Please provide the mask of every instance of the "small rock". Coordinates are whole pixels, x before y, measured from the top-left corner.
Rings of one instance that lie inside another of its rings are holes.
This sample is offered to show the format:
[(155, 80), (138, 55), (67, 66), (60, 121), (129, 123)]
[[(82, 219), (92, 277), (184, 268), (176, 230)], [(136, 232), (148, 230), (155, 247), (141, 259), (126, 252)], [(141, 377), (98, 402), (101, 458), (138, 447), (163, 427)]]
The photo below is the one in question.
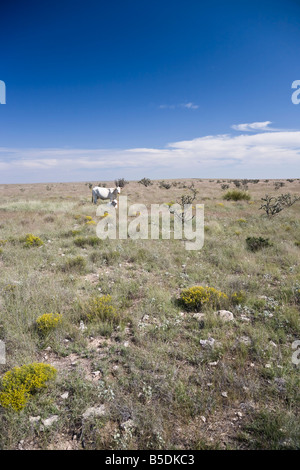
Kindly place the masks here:
[(54, 415), (44, 420), (42, 420), (42, 422), (44, 426), (45, 427), (49, 427), (54, 424), (54, 423), (58, 421), (59, 418), (58, 415)]
[(82, 415), (83, 419), (86, 419), (92, 416), (98, 417), (96, 416), (101, 416), (105, 415), (106, 411), (105, 406), (104, 404), (101, 405), (97, 407), (91, 407), (86, 410)]
[(247, 346), (251, 345), (252, 342), (250, 338), (246, 336), (241, 336), (239, 339), (239, 341), (246, 345), (249, 345)]
[(85, 331), (87, 327), (85, 326), (83, 321), (80, 321), (79, 329), (82, 331)]
[(226, 322), (228, 321), (232, 321), (234, 320), (234, 316), (232, 312), (225, 310), (219, 310), (217, 313), (217, 314), (220, 318), (222, 320)]
[(125, 432), (130, 430), (133, 428), (134, 428), (134, 423), (132, 419), (129, 419), (123, 423), (122, 422), (120, 426)]
[(61, 397), (63, 399), (67, 399), (69, 396), (69, 392), (66, 392), (62, 394)]
[(200, 340), (200, 345), (205, 348), (208, 347), (213, 347), (215, 342), (215, 339), (213, 338), (209, 338), (206, 340)]
[(100, 375), (102, 373), (98, 370), (91, 373), (96, 377)]
[(229, 397), (228, 396), (227, 392), (222, 392), (221, 395), (225, 398)]
[(217, 365), (219, 361), (216, 361), (208, 363), (209, 366), (216, 366)]
[(206, 420), (205, 416), (200, 416), (201, 419), (205, 424)]
[(40, 416), (36, 416), (36, 417), (31, 416), (30, 418), (29, 416), (29, 422), (32, 423), (36, 423), (36, 422), (40, 421), (41, 417)]
[(129, 347), (129, 341), (125, 341), (123, 345), (125, 348)]
[(205, 316), (205, 314), (200, 312), (197, 312), (193, 314), (193, 318), (199, 321), (200, 321), (201, 319), (202, 321)]
[(245, 315), (241, 315), (240, 317), (241, 321), (248, 322), (250, 322), (250, 318)]

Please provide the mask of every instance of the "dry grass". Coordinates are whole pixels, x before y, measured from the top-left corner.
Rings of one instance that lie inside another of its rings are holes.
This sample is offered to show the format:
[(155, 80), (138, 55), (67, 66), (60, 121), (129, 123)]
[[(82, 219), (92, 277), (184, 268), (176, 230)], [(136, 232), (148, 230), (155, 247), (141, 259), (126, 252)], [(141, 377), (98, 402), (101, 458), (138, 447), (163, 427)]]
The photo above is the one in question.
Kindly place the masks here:
[[(198, 193), (196, 202), (205, 204), (205, 244), (201, 251), (186, 251), (181, 240), (109, 240), (93, 243), (96, 225), (86, 225), (85, 215), (97, 219), (87, 183), (16, 185), (0, 185), (0, 240), (8, 240), (0, 246), (0, 338), (6, 343), (7, 365), (0, 365), (1, 377), (8, 369), (33, 362), (44, 362), (55, 366), (58, 371), (57, 381), (44, 391), (35, 395), (21, 413), (0, 409), (1, 432), (0, 445), (3, 449), (79, 448), (96, 449), (124, 449), (299, 448), (299, 367), (292, 363), (292, 343), (299, 338), (300, 273), (299, 264), (300, 221), (298, 203), (269, 220), (259, 210), (261, 197), (267, 193), (278, 195), (272, 180), (248, 184), (251, 201), (224, 201), (221, 186), (225, 181), (173, 180), (170, 189), (160, 188), (157, 180), (147, 187), (132, 181), (121, 192), (129, 197), (129, 204), (139, 202), (147, 204), (176, 201), (193, 181)], [(228, 294), (228, 308), (234, 315), (234, 322), (223, 322), (208, 307), (203, 316), (183, 311), (176, 301), (182, 289), (197, 285), (210, 286)], [(121, 325), (102, 320), (80, 323), (84, 317), (83, 305), (91, 298), (111, 294), (112, 304), (122, 318)], [(62, 326), (42, 338), (35, 327), (37, 318), (48, 312), (60, 313), (63, 319)], [(247, 250), (246, 237), (267, 237), (273, 245), (256, 252)], [(26, 248), (21, 240), (28, 232), (40, 237), (44, 242), (43, 246)], [(105, 404), (105, 415), (83, 419), (84, 410)], [(34, 423), (28, 418), (40, 416), (41, 420), (57, 414), (58, 420), (49, 428), (42, 428), (39, 420)], [(286, 182), (281, 191), (299, 195), (300, 180)], [(199, 341), (214, 338), (213, 346), (202, 346)], [(233, 295), (240, 292), (241, 304), (237, 304)]]

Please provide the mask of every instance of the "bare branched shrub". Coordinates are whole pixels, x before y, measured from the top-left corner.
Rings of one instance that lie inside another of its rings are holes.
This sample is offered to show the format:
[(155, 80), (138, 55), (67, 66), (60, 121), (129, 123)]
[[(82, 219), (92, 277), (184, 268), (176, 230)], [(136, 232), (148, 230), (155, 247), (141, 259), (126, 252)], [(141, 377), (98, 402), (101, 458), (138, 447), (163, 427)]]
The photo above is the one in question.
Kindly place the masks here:
[(266, 195), (265, 196), (264, 198), (261, 198), (262, 202), (262, 206), (258, 209), (263, 209), (268, 217), (271, 217), (279, 213), (284, 209), (291, 206), (295, 203), (300, 200), (300, 196), (296, 196), (292, 197), (290, 193), (286, 193), (288, 194), (282, 194), (278, 197)]
[(123, 178), (118, 178), (120, 179), (116, 179), (115, 182), (114, 180), (116, 187), (124, 188), (125, 186), (126, 185), (130, 183)]
[[(184, 221), (188, 221), (187, 214), (185, 210), (183, 209), (189, 209), (192, 204), (196, 198), (196, 196), (198, 192), (195, 188), (193, 182), (189, 187), (188, 189), (190, 190), (192, 194), (187, 194), (181, 195), (181, 196), (177, 201), (180, 205), (182, 207), (182, 211), (180, 212), (176, 211), (172, 211), (176, 217), (180, 219), (183, 225)], [(190, 219), (191, 221), (194, 217), (192, 214)]]
[(137, 182), (140, 184), (145, 185), (143, 186), (147, 187), (153, 184), (149, 178), (144, 178), (139, 181)]
[(274, 182), (275, 190), (277, 190), (283, 187), (284, 185), (285, 187), (285, 183), (283, 182)]
[(159, 184), (159, 188), (164, 189), (169, 189), (171, 188), (171, 184), (164, 181), (161, 181)]

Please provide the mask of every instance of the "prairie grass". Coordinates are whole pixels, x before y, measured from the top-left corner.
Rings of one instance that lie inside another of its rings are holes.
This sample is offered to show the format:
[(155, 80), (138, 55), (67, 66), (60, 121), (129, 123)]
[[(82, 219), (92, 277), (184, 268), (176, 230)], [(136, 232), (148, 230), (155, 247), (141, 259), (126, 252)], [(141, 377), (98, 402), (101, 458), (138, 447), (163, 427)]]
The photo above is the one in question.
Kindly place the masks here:
[[(299, 244), (300, 236), (299, 203), (283, 211), (274, 219), (266, 218), (259, 209), (261, 196), (274, 193), (274, 181), (248, 182), (250, 200), (224, 200), (220, 181), (190, 180), (165, 181), (169, 190), (157, 180), (147, 187), (132, 181), (121, 190), (131, 203), (142, 202), (147, 205), (178, 200), (193, 181), (198, 192), (196, 203), (205, 203), (205, 242), (201, 251), (185, 251), (183, 240), (99, 240), (96, 236), (96, 225), (85, 222), (97, 220), (88, 185), (84, 183), (51, 184), (51, 191), (42, 185), (8, 185), (0, 185), (0, 339), (5, 342), (7, 363), (0, 366), (0, 381), (11, 368), (42, 362), (56, 368), (57, 378), (33, 396), (19, 412), (0, 407), (0, 449), (82, 449), (232, 449), (299, 449), (299, 367), (292, 362), (293, 342), (300, 339), (300, 290)], [(206, 286), (226, 294), (226, 302), (209, 306), (200, 302), (192, 310), (177, 302), (181, 293), (196, 286)], [(38, 318), (49, 312), (59, 312), (64, 321), (47, 335), (41, 335), (36, 327)], [(250, 237), (268, 239), (271, 245), (258, 251), (248, 250), (246, 240)], [(20, 239), (31, 233), (43, 240), (43, 245), (26, 249)], [(217, 308), (225, 308), (233, 313), (234, 321), (223, 322), (215, 313)], [(31, 418), (45, 419), (53, 415), (58, 416), (57, 421), (48, 430)], [(89, 407), (105, 406), (104, 415), (82, 418)], [(300, 182), (296, 179), (288, 183), (291, 194), (299, 194)], [(235, 190), (233, 182), (225, 181), (230, 191)], [(126, 431), (125, 422), (130, 422), (132, 427)], [(110, 299), (107, 303), (98, 300), (102, 298)]]

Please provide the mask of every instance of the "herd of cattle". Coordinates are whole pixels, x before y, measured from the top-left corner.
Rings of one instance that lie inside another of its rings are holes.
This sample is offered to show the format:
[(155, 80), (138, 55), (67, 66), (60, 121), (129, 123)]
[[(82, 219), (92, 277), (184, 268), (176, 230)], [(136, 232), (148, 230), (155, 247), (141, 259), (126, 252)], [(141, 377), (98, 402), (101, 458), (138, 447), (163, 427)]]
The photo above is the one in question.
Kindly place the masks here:
[(92, 189), (92, 202), (97, 205), (97, 200), (99, 199), (104, 200), (108, 200), (109, 198), (109, 202), (108, 205), (111, 205), (117, 208), (117, 197), (119, 193), (120, 195), (121, 189), (119, 186), (114, 188), (107, 188), (97, 186)]

